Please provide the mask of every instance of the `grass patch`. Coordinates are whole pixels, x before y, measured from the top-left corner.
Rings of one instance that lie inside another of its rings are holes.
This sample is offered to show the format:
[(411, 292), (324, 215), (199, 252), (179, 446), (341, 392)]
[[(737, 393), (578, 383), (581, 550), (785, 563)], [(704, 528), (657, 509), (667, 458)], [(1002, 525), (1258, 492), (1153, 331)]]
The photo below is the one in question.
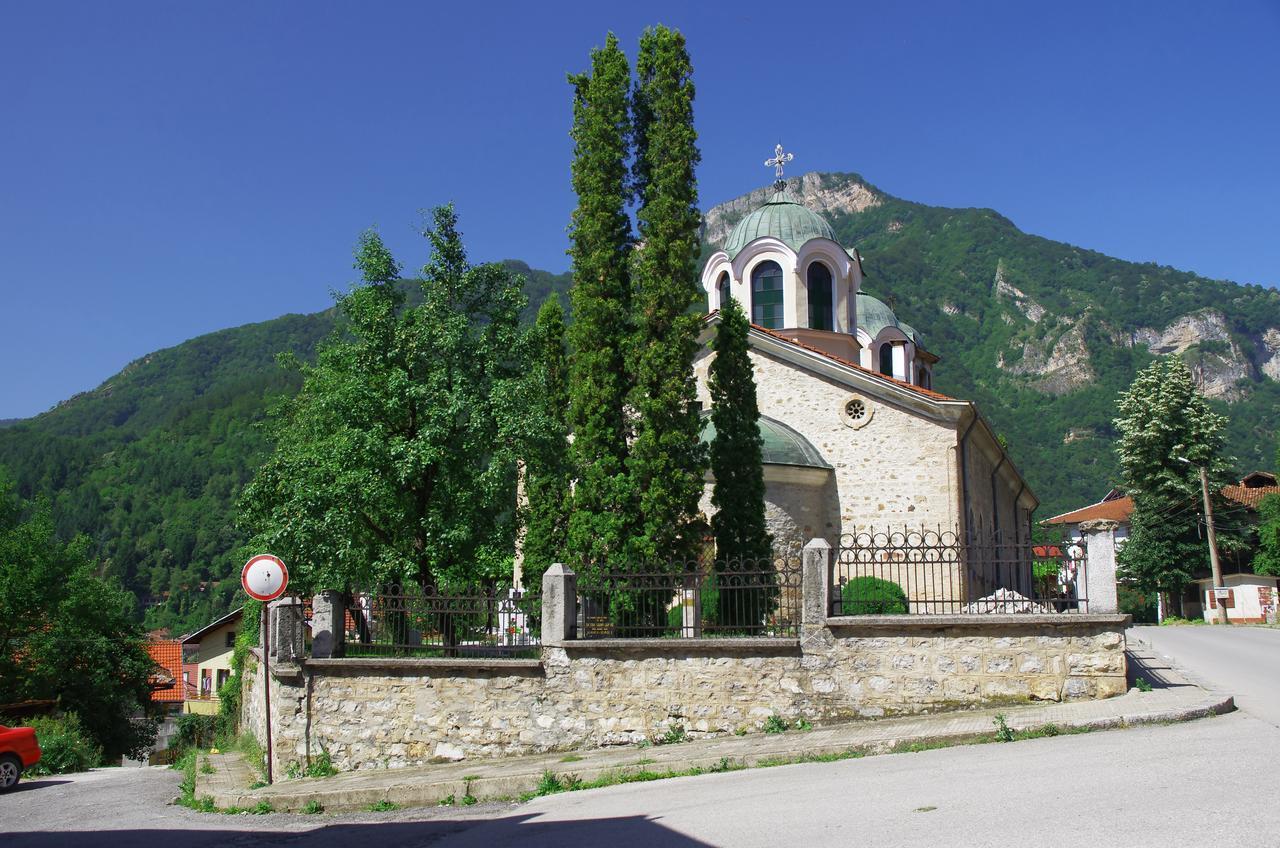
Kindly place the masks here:
[(385, 812), (394, 811), (399, 809), (399, 805), (393, 802), (384, 799), (370, 805), (366, 810), (370, 812)]
[(216, 770), (210, 761), (206, 758), (200, 766), (200, 773), (208, 775), (215, 774)]
[(766, 719), (763, 725), (763, 732), (767, 734), (777, 734), (784, 733), (788, 728), (784, 719), (776, 714), (772, 714)]
[(1151, 692), (1153, 688), (1152, 684), (1143, 677), (1137, 677), (1135, 680), (1135, 687), (1141, 692)]
[[(918, 740), (899, 745), (886, 752), (861, 748), (765, 758), (749, 764), (724, 757), (719, 762), (708, 767), (697, 766), (685, 769), (651, 770), (642, 767), (654, 763), (652, 759), (639, 760), (631, 766), (608, 772), (596, 779), (585, 781), (573, 774), (558, 775), (550, 770), (545, 770), (536, 789), (519, 796), (518, 801), (526, 802), (535, 798), (562, 792), (601, 788), (624, 784), (759, 768), (811, 763), (827, 763), (860, 758), (880, 754), (916, 753), (945, 748), (1005, 741), (1009, 742), (1092, 732), (1090, 727), (1063, 727), (1053, 724), (1017, 730), (1010, 727), (1001, 713), (992, 719), (997, 729), (995, 734)], [(933, 811), (935, 807), (926, 807), (915, 810), (919, 812)]]
[(559, 762), (566, 763), (577, 762), (582, 760), (584, 758), (582, 756), (575, 754), (570, 754), (560, 758)]
[(324, 812), (324, 807), (321, 803), (314, 799), (307, 802), (300, 811), (305, 814), (319, 814)]

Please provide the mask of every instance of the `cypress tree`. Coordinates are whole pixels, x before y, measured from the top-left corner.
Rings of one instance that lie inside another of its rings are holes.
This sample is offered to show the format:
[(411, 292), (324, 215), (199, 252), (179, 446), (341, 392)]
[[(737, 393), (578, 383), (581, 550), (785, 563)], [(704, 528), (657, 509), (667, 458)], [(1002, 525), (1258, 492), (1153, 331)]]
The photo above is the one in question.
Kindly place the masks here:
[[(762, 572), (771, 569), (772, 541), (765, 524), (762, 448), (755, 381), (748, 351), (748, 320), (737, 300), (731, 299), (722, 308), (713, 347), (716, 354), (709, 371), (709, 388), (712, 402), (711, 419), (716, 431), (710, 447), (710, 466), (715, 480), (712, 501), (717, 511), (710, 520), (716, 543), (716, 570), (721, 576), (732, 571)], [(777, 593), (772, 580), (765, 579), (756, 591), (741, 589), (719, 592), (719, 620), (722, 625), (762, 623)]]
[(571, 179), (579, 201), (570, 225), (573, 284), (570, 294), (574, 321), (568, 333), (571, 350), (569, 424), (574, 436), (571, 453), (577, 474), (565, 548), (571, 562), (589, 568), (620, 556), (634, 529), (635, 499), (627, 472), (628, 426), (625, 406), (629, 390), (624, 345), (629, 333), (630, 287), (628, 268), (631, 234), (626, 208), (628, 193), (627, 157), (630, 134), (628, 103), (630, 67), (613, 34), (608, 35), (605, 46), (591, 51), (591, 72), (568, 77), (574, 89), (572, 138), (575, 144)]
[(533, 382), (537, 393), (534, 399), (538, 433), (528, 453), (526, 467), (527, 521), (523, 548), (525, 585), (536, 591), (546, 567), (565, 556), (572, 467), (569, 458), (568, 430), (566, 417), (569, 403), (568, 379), (565, 343), (565, 315), (558, 296), (553, 293), (541, 306), (533, 329), (538, 358)]
[(699, 216), (694, 170), (700, 158), (693, 123), (693, 73), (682, 33), (662, 27), (646, 30), (640, 41), (633, 100), (636, 147), (634, 168), (640, 248), (634, 254), (632, 268), (633, 335), (630, 360), (635, 374), (630, 403), (637, 415), (635, 436), (627, 466), (638, 498), (640, 525), (631, 541), (630, 556), (636, 560), (678, 561), (695, 559), (700, 541), (694, 529), (706, 466), (692, 368), (701, 320), (690, 308), (700, 296), (696, 265), (699, 252)]

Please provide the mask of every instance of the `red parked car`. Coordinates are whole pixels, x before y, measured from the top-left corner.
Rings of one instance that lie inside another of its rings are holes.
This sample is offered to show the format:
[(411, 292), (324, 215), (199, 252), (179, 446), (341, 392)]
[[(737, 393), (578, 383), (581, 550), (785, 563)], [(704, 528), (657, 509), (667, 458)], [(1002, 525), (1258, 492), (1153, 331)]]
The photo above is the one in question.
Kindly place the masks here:
[(0, 725), (0, 793), (5, 792), (16, 786), (23, 771), (39, 762), (41, 754), (34, 729), (29, 727), (18, 727), (12, 728)]

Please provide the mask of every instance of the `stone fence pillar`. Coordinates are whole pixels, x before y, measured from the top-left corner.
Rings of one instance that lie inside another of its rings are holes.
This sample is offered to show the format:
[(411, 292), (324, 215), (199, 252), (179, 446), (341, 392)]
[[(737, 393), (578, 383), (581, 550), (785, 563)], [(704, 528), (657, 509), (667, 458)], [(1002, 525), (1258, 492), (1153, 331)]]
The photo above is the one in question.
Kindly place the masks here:
[(825, 627), (825, 622), (829, 612), (829, 601), (828, 596), (831, 572), (833, 549), (829, 542), (821, 538), (815, 538), (807, 543), (803, 549), (802, 572), (802, 607), (801, 624), (806, 627)]
[(303, 607), (302, 600), (295, 596), (285, 596), (271, 602), (268, 607), (268, 619), (271, 630), (270, 654), (273, 661), (284, 663), (294, 663), (303, 659), (305, 649)]
[(313, 597), (312, 642), (311, 657), (316, 658), (343, 657), (345, 644), (345, 608), (342, 593), (332, 590), (327, 590)]
[(576, 575), (570, 568), (562, 563), (554, 563), (543, 573), (542, 584), (542, 621), (541, 644), (552, 644), (576, 638), (577, 600), (577, 590)]
[(1120, 525), (1114, 520), (1099, 519), (1080, 523), (1079, 528), (1083, 536), (1086, 554), (1083, 581), (1078, 590), (1080, 595), (1088, 600), (1088, 613), (1119, 613), (1116, 573), (1116, 554), (1115, 531)]

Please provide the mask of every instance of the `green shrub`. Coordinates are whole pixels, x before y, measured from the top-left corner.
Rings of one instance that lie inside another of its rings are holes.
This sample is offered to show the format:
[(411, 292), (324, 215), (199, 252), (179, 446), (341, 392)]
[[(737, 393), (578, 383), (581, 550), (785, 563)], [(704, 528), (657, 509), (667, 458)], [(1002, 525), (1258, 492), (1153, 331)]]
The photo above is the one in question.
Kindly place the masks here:
[(1117, 587), (1118, 604), (1120, 613), (1132, 615), (1134, 624), (1153, 624), (1158, 622), (1156, 593), (1145, 593), (1130, 585), (1119, 583)]
[(177, 722), (176, 746), (182, 751), (193, 748), (206, 749), (212, 747), (219, 730), (219, 716), (189, 713), (180, 715)]
[(313, 758), (311, 764), (307, 767), (306, 776), (314, 778), (323, 778), (333, 776), (339, 772), (332, 764), (330, 754), (326, 751), (322, 751), (317, 757)]
[(773, 714), (766, 719), (763, 725), (763, 729), (766, 734), (777, 734), (785, 732), (788, 728), (786, 722), (778, 714)]
[(849, 580), (841, 589), (841, 612), (845, 615), (884, 615), (905, 614), (909, 612), (909, 605), (904, 591), (897, 583), (872, 576), (861, 576)]
[(35, 717), (27, 721), (27, 725), (35, 729), (37, 739), (42, 751), (42, 760), (27, 772), (34, 776), (52, 774), (62, 774), (87, 770), (100, 764), (103, 750), (86, 733), (77, 715), (72, 711), (57, 717), (49, 716)]

